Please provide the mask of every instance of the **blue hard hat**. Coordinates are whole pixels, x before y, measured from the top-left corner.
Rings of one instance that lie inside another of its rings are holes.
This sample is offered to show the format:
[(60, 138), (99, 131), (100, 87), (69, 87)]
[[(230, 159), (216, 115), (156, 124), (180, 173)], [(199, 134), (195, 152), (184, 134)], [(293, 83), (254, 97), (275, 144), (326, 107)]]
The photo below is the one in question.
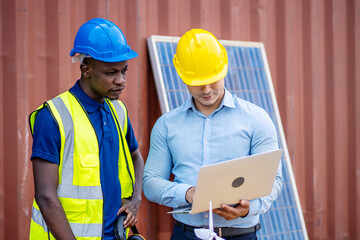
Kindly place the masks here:
[(70, 54), (71, 57), (77, 53), (84, 54), (98, 60), (105, 62), (119, 62), (128, 60), (136, 57), (139, 55), (134, 51), (130, 47), (127, 43), (124, 35), (120, 29), (112, 22), (108, 20), (100, 18), (94, 18), (83, 24), (79, 29), (76, 35), (74, 42), (74, 46), (71, 51)]

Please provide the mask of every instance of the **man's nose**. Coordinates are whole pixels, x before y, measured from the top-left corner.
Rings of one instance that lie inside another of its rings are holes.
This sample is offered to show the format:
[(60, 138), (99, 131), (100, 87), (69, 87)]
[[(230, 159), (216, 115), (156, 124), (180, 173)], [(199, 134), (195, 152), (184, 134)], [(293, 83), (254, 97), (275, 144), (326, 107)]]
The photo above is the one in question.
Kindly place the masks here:
[(211, 91), (211, 87), (210, 84), (206, 84), (208, 85), (203, 85), (202, 87), (202, 91), (206, 94), (210, 92)]
[(114, 80), (114, 83), (118, 85), (122, 85), (125, 84), (126, 79), (124, 75), (120, 74), (116, 75), (116, 76)]

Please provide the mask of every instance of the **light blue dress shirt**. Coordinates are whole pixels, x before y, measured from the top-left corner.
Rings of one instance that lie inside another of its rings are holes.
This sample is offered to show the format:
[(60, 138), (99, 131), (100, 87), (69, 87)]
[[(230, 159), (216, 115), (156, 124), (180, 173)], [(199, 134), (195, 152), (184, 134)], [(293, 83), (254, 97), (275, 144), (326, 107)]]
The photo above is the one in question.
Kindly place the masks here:
[[(144, 193), (148, 200), (176, 209), (189, 205), (185, 198), (186, 191), (192, 186), (196, 185), (199, 168), (206, 165), (246, 156), (278, 149), (277, 133), (274, 124), (268, 115), (262, 108), (241, 99), (231, 94), (225, 89), (224, 97), (218, 109), (207, 117), (196, 109), (191, 98), (178, 108), (161, 116), (154, 125), (151, 135), (150, 149), (144, 170), (143, 185)], [(281, 190), (282, 184), (281, 165), (280, 163), (271, 195), (250, 201), (250, 211), (247, 217), (228, 220), (214, 213), (214, 227), (237, 227), (244, 228), (256, 225), (259, 221), (259, 214), (265, 213), (270, 207), (272, 202), (277, 198)], [(189, 225), (196, 226), (208, 226), (208, 212), (194, 214), (173, 214), (175, 219)], [(175, 176), (173, 181), (168, 181), (171, 173)]]

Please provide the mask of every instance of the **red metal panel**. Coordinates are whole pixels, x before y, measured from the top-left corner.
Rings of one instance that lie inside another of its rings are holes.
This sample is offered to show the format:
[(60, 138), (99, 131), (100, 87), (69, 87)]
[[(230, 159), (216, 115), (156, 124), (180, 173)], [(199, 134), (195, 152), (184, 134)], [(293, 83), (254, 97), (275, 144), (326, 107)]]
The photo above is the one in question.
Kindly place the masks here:
[(326, 3), (325, 6), (325, 20), (324, 33), (326, 41), (324, 42), (325, 48), (325, 57), (326, 61), (324, 61), (325, 65), (325, 78), (327, 82), (326, 91), (326, 117), (327, 121), (326, 126), (327, 127), (326, 136), (327, 153), (326, 158), (327, 164), (325, 167), (327, 174), (326, 178), (327, 182), (326, 187), (327, 194), (326, 195), (327, 199), (326, 212), (328, 221), (327, 224), (328, 236), (334, 236), (335, 232), (335, 211), (329, 211), (329, 209), (335, 209), (335, 195), (333, 187), (335, 183), (334, 172), (335, 174), (334, 161), (335, 163), (334, 153), (335, 145), (334, 132), (335, 124), (334, 126), (333, 110), (334, 100), (333, 96), (334, 86), (333, 84), (334, 80), (334, 76), (332, 71), (333, 67), (333, 44), (332, 21), (332, 3)]
[[(353, 170), (356, 169), (356, 131), (356, 102), (354, 101), (356, 98), (356, 64), (355, 51), (356, 47), (355, 43), (355, 9), (355, 1), (348, 1), (345, 7), (346, 15), (347, 49), (346, 47), (347, 55), (347, 65), (345, 70), (347, 73), (347, 78), (348, 80), (346, 101), (347, 107), (348, 118), (347, 127), (351, 131), (348, 131), (348, 142), (347, 146), (348, 156), (348, 162), (347, 171), (348, 177), (347, 182), (347, 186), (349, 186), (349, 192), (352, 192), (352, 183), (356, 183), (356, 177), (357, 173)], [(353, 210), (353, 206), (356, 206), (357, 202), (356, 203), (357, 198), (349, 195), (347, 205), (348, 207), (347, 212), (349, 212), (349, 216), (346, 216), (348, 224), (348, 234), (345, 236), (356, 236), (357, 226), (358, 221), (356, 221), (360, 216), (355, 215), (358, 212)], [(354, 196), (356, 196), (356, 191), (360, 191), (358, 187), (354, 192)], [(355, 158), (352, 158), (353, 155)]]
[[(27, 239), (33, 193), (31, 165), (29, 159), (31, 151), (31, 138), (29, 134), (27, 119), (28, 114), (43, 102), (68, 89), (80, 77), (78, 64), (72, 64), (69, 55), (77, 29), (87, 20), (94, 17), (103, 17), (114, 21), (123, 31), (133, 49), (139, 53), (139, 58), (129, 61), (129, 74), (125, 93), (120, 97), (127, 105), (141, 151), (146, 159), (148, 151), (151, 128), (160, 115), (160, 111), (146, 47), (146, 38), (152, 35), (180, 36), (190, 28), (203, 28), (209, 30), (221, 39), (264, 42), (267, 54), (292, 163), (310, 239), (360, 239), (360, 228), (356, 227), (360, 219), (360, 126), (360, 22), (360, 0), (335, 1), (287, 0), (141, 0), (136, 1), (116, 0), (52, 0), (27, 0), (17, 1), (1, 0), (0, 5), (0, 90), (1, 94), (0, 121), (0, 178), (0, 239)], [(164, 212), (168, 209), (149, 202), (144, 198), (139, 214), (139, 230), (149, 239), (169, 239), (172, 227), (172, 218)]]
[[(326, 158), (327, 154), (326, 149), (326, 109), (322, 106), (326, 105), (326, 91), (325, 66), (324, 61), (320, 61), (325, 57), (325, 49), (323, 44), (324, 40), (324, 30), (322, 26), (324, 25), (324, 12), (318, 10), (323, 8), (324, 1), (318, 2), (311, 1), (311, 34), (311, 45), (313, 46), (311, 54), (312, 63), (311, 79), (312, 77), (312, 93), (313, 101), (312, 105), (313, 119), (311, 122), (313, 131), (313, 186), (312, 188), (313, 194), (310, 198), (309, 206), (312, 206), (312, 210), (314, 214), (313, 225), (314, 238), (323, 238), (327, 236), (326, 201), (326, 188), (323, 187), (326, 183), (327, 172), (325, 167), (327, 163)], [(315, 198), (313, 198), (315, 192), (317, 193)], [(314, 204), (310, 204), (312, 200)]]
[[(4, 183), (5, 185), (4, 170), (4, 161), (5, 157), (4, 152), (4, 128), (0, 127), (0, 183), (0, 239), (4, 239), (5, 235), (4, 206), (5, 190)], [(0, 60), (0, 93), (3, 93), (3, 74), (4, 76), (3, 67), (3, 57), (1, 57)], [(4, 34), (3, 31), (0, 31), (0, 56), (4, 56), (3, 43)], [(4, 126), (4, 113), (3, 104), (1, 104), (0, 107), (0, 126), (3, 126)], [(0, 24), (2, 30), (4, 23), (4, 18), (5, 17), (0, 17)], [(0, 12), (2, 16), (3, 16), (4, 8), (3, 4), (0, 4)], [(3, 94), (0, 94), (0, 102), (2, 103), (4, 100)]]
[[(355, 1), (353, 12), (354, 10), (354, 42), (355, 46), (354, 53), (354, 69), (355, 77), (354, 75), (355, 86), (354, 88), (355, 92), (355, 96), (354, 100), (355, 108), (350, 111), (355, 111), (355, 117), (354, 121), (355, 125), (355, 129), (351, 129), (355, 134), (355, 155), (351, 157), (354, 158), (355, 165), (352, 170), (353, 174), (355, 171), (355, 181), (351, 183), (353, 187), (354, 194), (353, 198), (355, 203), (353, 213), (356, 215), (349, 220), (357, 225), (360, 221), (360, 207), (359, 203), (360, 199), (360, 176), (359, 172), (360, 166), (360, 129), (359, 125), (360, 113), (360, 77), (360, 48), (358, 45), (360, 41), (360, 1)], [(360, 237), (360, 228), (355, 226), (350, 226), (353, 232), (351, 236), (355, 236)]]
[[(2, 30), (3, 44), (2, 57), (3, 69), (7, 69), (2, 73), (3, 98), (3, 111), (8, 116), (12, 116), (12, 118), (4, 116), (3, 123), (3, 137), (7, 140), (3, 142), (4, 156), (2, 163), (4, 167), (4, 202), (5, 206), (3, 210), (4, 212), (4, 219), (6, 219), (4, 226), (4, 238), (7, 239), (13, 237), (18, 238), (19, 234), (16, 227), (19, 219), (17, 205), (12, 203), (17, 203), (18, 194), (17, 193), (18, 185), (17, 176), (18, 172), (17, 139), (17, 121), (13, 119), (17, 119), (17, 104), (4, 104), (9, 99), (16, 103), (17, 96), (17, 74), (16, 69), (17, 65), (16, 56), (17, 49), (16, 48), (16, 14), (15, 10), (16, 6), (16, 1), (7, 1), (2, 4), (2, 15), (3, 21)], [(13, 234), (9, 235), (11, 231)]]
[[(346, 14), (346, 2), (336, 1), (338, 2), (334, 2), (333, 17), (334, 45), (334, 66), (333, 70), (334, 74), (334, 121), (336, 128), (334, 129), (335, 145), (335, 176), (335, 183), (334, 187), (335, 195), (337, 199), (334, 211), (336, 216), (335, 221), (335, 237), (340, 239), (349, 237), (349, 233), (348, 224), (349, 226), (348, 216), (344, 212), (349, 213), (349, 208), (348, 203), (350, 187), (343, 187), (348, 185), (348, 165), (349, 157), (347, 147), (349, 143), (348, 128), (347, 124), (348, 120), (347, 101), (347, 86), (349, 81), (344, 81), (344, 79), (348, 79), (347, 71), (347, 65), (348, 61), (347, 56), (347, 40), (348, 36), (346, 30), (346, 23), (347, 19)], [(338, 206), (338, 201), (345, 203)], [(341, 144), (339, 141), (341, 138)]]
[[(33, 191), (33, 184), (28, 180), (32, 178), (31, 164), (27, 159), (31, 148), (29, 135), (30, 135), (27, 124), (28, 120), (26, 116), (29, 115), (28, 97), (29, 98), (28, 86), (30, 83), (27, 79), (29, 72), (28, 61), (23, 61), (23, 59), (29, 59), (28, 51), (22, 51), (22, 49), (28, 49), (32, 46), (29, 46), (26, 38), (29, 34), (25, 24), (15, 24), (16, 37), (14, 42), (15, 50), (15, 58), (16, 64), (14, 68), (16, 72), (15, 79), (12, 84), (15, 86), (15, 92), (10, 93), (12, 96), (12, 101), (16, 101), (16, 118), (9, 119), (12, 123), (14, 128), (9, 127), (10, 131), (14, 131), (15, 144), (10, 147), (15, 148), (16, 163), (17, 167), (13, 170), (18, 171), (13, 176), (12, 180), (16, 186), (16, 192), (18, 205), (16, 205), (16, 220), (17, 226), (25, 226), (29, 223), (27, 219), (31, 214), (31, 196), (27, 193)], [(24, 23), (28, 22), (29, 16), (27, 3), (23, 1), (15, 1), (16, 13), (16, 22), (20, 22)], [(15, 235), (19, 239), (24, 239), (27, 237), (23, 231), (19, 231), (19, 227)], [(10, 238), (14, 237), (8, 233), (7, 236)], [(7, 105), (12, 106), (8, 103)]]

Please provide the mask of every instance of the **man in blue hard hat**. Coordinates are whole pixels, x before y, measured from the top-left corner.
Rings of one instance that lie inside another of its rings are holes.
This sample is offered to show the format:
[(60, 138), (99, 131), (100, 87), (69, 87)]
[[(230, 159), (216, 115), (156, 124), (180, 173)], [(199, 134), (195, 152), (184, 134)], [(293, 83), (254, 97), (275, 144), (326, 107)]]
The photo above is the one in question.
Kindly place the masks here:
[(124, 227), (130, 227), (136, 224), (136, 217), (141, 201), (142, 177), (144, 164), (125, 105), (117, 99), (124, 90), (129, 60), (139, 55), (129, 47), (121, 30), (113, 22), (99, 18), (95, 18), (82, 25), (78, 31), (70, 55), (74, 62), (80, 61), (81, 78), (69, 90), (46, 102), (30, 115), (30, 126), (33, 137), (32, 157), (35, 189), (35, 198), (32, 210), (30, 233), (30, 239), (102, 239), (111, 240), (115, 239), (114, 230), (114, 224), (121, 214), (128, 214), (124, 222)]

